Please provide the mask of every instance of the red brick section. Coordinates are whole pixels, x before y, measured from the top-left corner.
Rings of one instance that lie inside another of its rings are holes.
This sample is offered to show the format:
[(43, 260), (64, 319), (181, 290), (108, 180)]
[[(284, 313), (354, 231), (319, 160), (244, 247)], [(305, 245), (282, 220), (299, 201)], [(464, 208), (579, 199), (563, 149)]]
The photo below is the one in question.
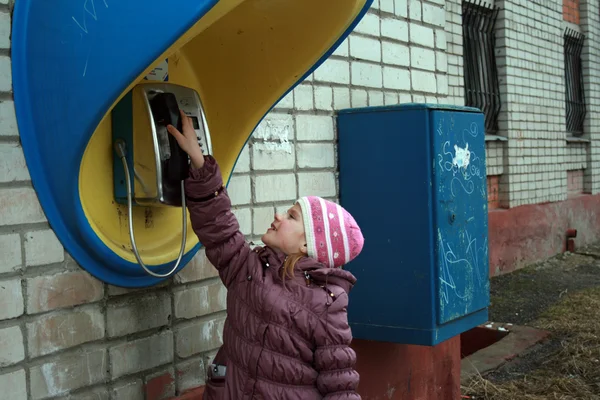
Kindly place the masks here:
[(488, 176), (487, 179), (488, 203), (488, 209), (495, 209), (499, 208), (499, 181), (500, 177), (496, 175), (497, 176)]
[(580, 0), (563, 0), (563, 19), (568, 22), (576, 24), (580, 24), (580, 14), (579, 10)]
[(165, 398), (165, 395), (174, 390), (174, 386), (175, 380), (171, 373), (165, 373), (148, 380), (145, 386), (146, 398), (148, 400), (160, 400)]
[(575, 196), (584, 193), (584, 170), (573, 170), (568, 172), (568, 196)]

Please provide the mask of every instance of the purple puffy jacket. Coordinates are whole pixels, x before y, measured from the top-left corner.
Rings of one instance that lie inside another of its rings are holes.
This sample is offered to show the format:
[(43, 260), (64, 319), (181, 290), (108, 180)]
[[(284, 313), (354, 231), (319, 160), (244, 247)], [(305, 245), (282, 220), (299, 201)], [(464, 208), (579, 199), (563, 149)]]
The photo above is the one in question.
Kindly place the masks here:
[(356, 359), (355, 352), (349, 347), (352, 337), (347, 320), (348, 293), (357, 279), (350, 273), (341, 269), (330, 269), (310, 258), (304, 258), (297, 263), (295, 278), (286, 278), (284, 287), (280, 271), (286, 255), (268, 247), (251, 249), (246, 241), (232, 212), (230, 200), (222, 184), (222, 176), (214, 158), (207, 156), (204, 167), (197, 170), (191, 169), (185, 186), (192, 225), (211, 263), (218, 269), (220, 277), (227, 289), (227, 315), (223, 335), (223, 343), (213, 363), (226, 366), (225, 378), (212, 377), (209, 371), (204, 399), (214, 400), (273, 399), (311, 400), (316, 399), (356, 400), (361, 398), (356, 391), (360, 375), (353, 369)]

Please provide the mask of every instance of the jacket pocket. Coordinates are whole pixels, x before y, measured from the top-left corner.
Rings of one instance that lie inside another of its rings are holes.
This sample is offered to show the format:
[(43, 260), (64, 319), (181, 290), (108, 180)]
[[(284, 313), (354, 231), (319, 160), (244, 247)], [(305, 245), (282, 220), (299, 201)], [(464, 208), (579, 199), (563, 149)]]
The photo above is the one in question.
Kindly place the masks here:
[(225, 386), (225, 376), (214, 376), (214, 375), (209, 367), (207, 374), (207, 378), (203, 400), (219, 400), (224, 398)]
[(218, 378), (221, 379), (217, 381), (210, 379), (206, 383), (206, 385), (203, 400), (219, 400), (224, 398), (225, 384), (225, 378)]

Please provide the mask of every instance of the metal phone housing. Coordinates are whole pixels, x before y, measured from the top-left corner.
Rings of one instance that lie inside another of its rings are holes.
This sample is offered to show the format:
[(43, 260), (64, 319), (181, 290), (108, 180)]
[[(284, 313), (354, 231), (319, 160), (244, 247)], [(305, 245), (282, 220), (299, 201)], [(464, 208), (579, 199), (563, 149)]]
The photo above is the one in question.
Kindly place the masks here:
[[(125, 97), (121, 102), (119, 111), (118, 109), (115, 117), (126, 120), (122, 114), (127, 112), (127, 106), (130, 105), (131, 119), (131, 129), (113, 121), (113, 134), (124, 139), (128, 147), (129, 170), (133, 178), (133, 201), (136, 206), (182, 206), (180, 181), (186, 176), (169, 174), (168, 167), (172, 157), (185, 157), (186, 173), (189, 163), (188, 157), (179, 147), (175, 139), (166, 129), (169, 122), (181, 130), (181, 123), (178, 123), (180, 108), (191, 120), (199, 143), (205, 155), (212, 155), (212, 144), (206, 118), (200, 97), (194, 89), (171, 83), (154, 82), (140, 84), (134, 87), (130, 93), (130, 98)], [(126, 192), (119, 185), (124, 186), (115, 178), (115, 199), (122, 204), (127, 204)], [(165, 97), (164, 101), (157, 101), (158, 96)], [(131, 132), (128, 138), (127, 132)], [(119, 173), (115, 168), (115, 174)]]

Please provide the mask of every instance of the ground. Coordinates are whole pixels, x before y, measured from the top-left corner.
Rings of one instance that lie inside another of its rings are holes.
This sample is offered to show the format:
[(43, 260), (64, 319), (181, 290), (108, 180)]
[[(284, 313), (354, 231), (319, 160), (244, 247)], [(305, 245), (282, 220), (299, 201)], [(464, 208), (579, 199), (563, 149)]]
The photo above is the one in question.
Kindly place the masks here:
[(500, 322), (543, 329), (552, 332), (548, 339), (496, 370), (463, 383), (463, 397), (473, 399), (507, 400), (511, 399), (544, 400), (548, 399), (567, 400), (600, 400), (600, 244), (579, 249), (574, 253), (565, 253), (548, 260), (491, 280), (490, 321)]

